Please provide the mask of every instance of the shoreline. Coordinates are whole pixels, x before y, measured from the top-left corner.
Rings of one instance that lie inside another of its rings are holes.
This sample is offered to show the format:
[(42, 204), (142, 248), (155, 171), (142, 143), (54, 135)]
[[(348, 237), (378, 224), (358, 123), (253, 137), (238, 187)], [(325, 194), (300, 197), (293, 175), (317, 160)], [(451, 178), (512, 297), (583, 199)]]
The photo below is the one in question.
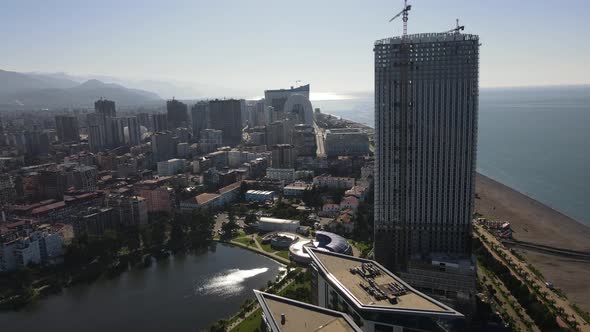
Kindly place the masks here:
[[(510, 222), (515, 240), (556, 248), (575, 251), (590, 252), (590, 227), (532, 198), (482, 174), (476, 173), (476, 192), (479, 198), (475, 198), (474, 211), (486, 217)], [(590, 262), (578, 259), (520, 247), (513, 248), (524, 256), (527, 262), (531, 264), (541, 272), (545, 280), (553, 282), (556, 288), (561, 289), (567, 296), (571, 302), (576, 304), (585, 311), (590, 311)]]
[(563, 213), (544, 204), (483, 174), (477, 173), (476, 178), (476, 192), (479, 198), (475, 198), (474, 211), (489, 217), (510, 222), (516, 240), (554, 247), (580, 251), (590, 251), (590, 229), (587, 225), (568, 216)]

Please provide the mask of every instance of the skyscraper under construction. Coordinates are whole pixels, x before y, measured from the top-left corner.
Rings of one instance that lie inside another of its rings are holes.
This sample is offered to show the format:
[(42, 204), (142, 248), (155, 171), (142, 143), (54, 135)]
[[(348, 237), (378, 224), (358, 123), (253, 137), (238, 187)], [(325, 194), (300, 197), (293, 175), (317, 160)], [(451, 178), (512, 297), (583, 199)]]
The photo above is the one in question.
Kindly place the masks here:
[[(405, 35), (376, 41), (374, 48), (375, 64), (375, 127), (376, 131), (375, 170), (375, 259), (387, 267), (404, 274), (399, 274), (416, 287), (453, 297), (469, 297), (474, 289), (473, 268), (469, 262), (477, 143), (479, 36), (459, 33), (458, 29), (452, 32)], [(425, 266), (426, 274), (413, 273)]]

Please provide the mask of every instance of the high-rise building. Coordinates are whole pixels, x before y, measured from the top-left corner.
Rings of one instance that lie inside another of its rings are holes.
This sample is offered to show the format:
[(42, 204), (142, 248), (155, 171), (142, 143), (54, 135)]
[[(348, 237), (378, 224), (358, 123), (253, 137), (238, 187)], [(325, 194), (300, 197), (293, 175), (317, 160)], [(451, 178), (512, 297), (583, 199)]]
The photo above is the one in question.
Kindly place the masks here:
[(310, 84), (302, 86), (296, 87), (292, 87), (289, 89), (265, 90), (265, 107), (269, 113), (267, 116), (267, 123), (286, 119), (284, 107), (288, 99), (293, 95), (303, 95), (309, 102)]
[(142, 126), (146, 128), (146, 129), (150, 129), (152, 124), (150, 120), (150, 116), (149, 113), (143, 113), (143, 112), (137, 114), (137, 118), (140, 126)]
[(213, 100), (209, 102), (209, 110), (210, 128), (221, 130), (223, 133), (223, 145), (234, 146), (240, 144), (242, 139), (242, 119), (241, 121), (242, 110), (245, 106), (244, 100), (228, 99), (226, 100)]
[(127, 138), (127, 143), (131, 146), (135, 146), (140, 144), (141, 142), (141, 134), (140, 125), (137, 117), (128, 117), (126, 118)]
[(209, 103), (203, 101), (199, 102), (192, 106), (191, 111), (191, 118), (193, 137), (194, 141), (199, 141), (201, 131), (209, 127)]
[(289, 144), (280, 144), (271, 146), (272, 155), (271, 164), (272, 168), (278, 168), (293, 169), (295, 166), (295, 158), (296, 160), (295, 150), (293, 146)]
[(95, 102), (95, 112), (98, 113), (102, 114), (106, 117), (115, 117), (116, 115), (116, 111), (115, 102), (110, 100), (102, 99), (101, 97), (101, 99)]
[(79, 134), (78, 121), (75, 116), (59, 115), (55, 117), (57, 135), (60, 142), (64, 143), (65, 142), (78, 142), (80, 139)]
[(453, 33), (428, 33), (389, 38), (377, 41), (374, 46), (375, 60), (375, 121), (376, 139), (375, 162), (375, 236), (374, 253), (377, 261), (398, 272), (401, 277), (420, 289), (429, 289), (435, 294), (451, 294), (455, 299), (473, 301), (475, 290), (474, 267), (470, 264), (471, 222), (473, 208), (477, 134), (479, 41), (476, 35)]
[(300, 124), (295, 126), (293, 131), (292, 142), (295, 148), (296, 154), (298, 156), (310, 156), (315, 157), (317, 150), (316, 135), (313, 126), (304, 124)]
[(43, 131), (37, 130), (28, 130), (23, 133), (25, 142), (25, 153), (31, 156), (35, 156), (45, 154), (47, 154), (49, 150), (49, 138), (47, 133)]
[(325, 138), (325, 147), (327, 157), (350, 156), (360, 156), (369, 154), (369, 139), (367, 134), (358, 129), (350, 128), (345, 128), (341, 129), (331, 129), (326, 131)]
[(159, 132), (164, 131), (168, 129), (168, 118), (166, 113), (156, 113), (152, 115), (152, 121), (153, 125), (152, 126), (153, 132)]
[(95, 112), (97, 113), (91, 113), (87, 115), (87, 127), (89, 146), (91, 151), (96, 152), (100, 151), (106, 147), (106, 140), (105, 119), (105, 115), (101, 113)]
[(179, 127), (188, 127), (188, 109), (187, 105), (173, 98), (172, 100), (167, 100), (167, 117), (169, 129), (173, 129)]
[(279, 121), (275, 121), (266, 126), (266, 145), (269, 146), (279, 144), (290, 144), (292, 141), (292, 136), (293, 126), (291, 122), (286, 120), (281, 120)]
[(218, 148), (222, 146), (223, 140), (223, 134), (221, 130), (209, 129), (205, 129), (200, 132), (199, 146), (202, 152), (206, 153), (214, 151)]
[(112, 118), (107, 118), (107, 125), (111, 124), (110, 125), (112, 129), (112, 147), (115, 148), (126, 144), (125, 135), (125, 128), (127, 124), (127, 118), (123, 117), (114, 117)]
[(154, 162), (157, 162), (172, 159), (176, 156), (176, 148), (177, 144), (176, 140), (171, 132), (166, 131), (155, 133), (151, 138), (151, 146), (153, 157)]

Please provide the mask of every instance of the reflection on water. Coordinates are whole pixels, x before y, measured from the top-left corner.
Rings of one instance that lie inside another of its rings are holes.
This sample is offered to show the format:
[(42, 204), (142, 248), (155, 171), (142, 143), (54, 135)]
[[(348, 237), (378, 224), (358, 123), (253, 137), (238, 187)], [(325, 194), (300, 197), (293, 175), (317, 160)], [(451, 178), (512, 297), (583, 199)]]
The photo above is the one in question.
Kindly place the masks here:
[(205, 281), (204, 285), (195, 287), (195, 291), (196, 295), (211, 295), (209, 294), (228, 296), (239, 294), (244, 288), (244, 280), (251, 278), (268, 271), (270, 269), (265, 267), (266, 268), (258, 268), (246, 270), (236, 269), (229, 269)]

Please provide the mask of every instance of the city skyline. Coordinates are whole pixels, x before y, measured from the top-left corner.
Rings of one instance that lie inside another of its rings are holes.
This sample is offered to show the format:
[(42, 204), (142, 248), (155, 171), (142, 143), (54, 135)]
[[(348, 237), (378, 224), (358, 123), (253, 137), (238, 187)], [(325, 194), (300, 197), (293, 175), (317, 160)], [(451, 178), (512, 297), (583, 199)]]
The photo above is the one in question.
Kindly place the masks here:
[[(244, 97), (256, 96), (267, 87), (282, 87), (311, 82), (321, 98), (340, 98), (347, 93), (372, 91), (372, 53), (366, 50), (370, 40), (401, 34), (401, 22), (387, 23), (388, 18), (401, 8), (402, 1), (374, 1), (369, 7), (366, 3), (326, 1), (318, 4), (304, 1), (294, 6), (265, 1), (257, 2), (258, 6), (232, 1), (210, 3), (178, 1), (168, 5), (132, 1), (121, 4), (109, 1), (82, 7), (75, 2), (61, 1), (50, 5), (33, 1), (7, 3), (6, 17), (2, 17), (0, 34), (7, 46), (4, 52), (4, 70), (27, 72), (66, 72), (74, 76), (95, 77), (103, 75), (106, 81), (117, 79), (134, 87), (165, 91), (178, 87), (178, 98), (207, 96), (209, 91), (222, 88), (229, 95)], [(508, 2), (489, 8), (484, 4), (465, 1), (440, 2), (430, 1), (414, 1), (409, 24), (409, 32), (445, 31), (453, 27), (457, 17), (466, 28), (466, 32), (477, 31), (482, 41), (481, 87), (589, 84), (590, 68), (583, 60), (589, 46), (577, 43), (588, 29), (581, 14), (589, 10), (582, 1), (570, 1), (555, 13), (552, 4), (527, 1), (515, 3)], [(30, 22), (50, 22), (41, 28), (31, 27)], [(34, 44), (36, 52), (24, 51)], [(163, 98), (172, 97), (167, 93), (161, 93)], [(101, 24), (107, 17), (109, 25)], [(559, 58), (568, 60), (556, 62)]]

